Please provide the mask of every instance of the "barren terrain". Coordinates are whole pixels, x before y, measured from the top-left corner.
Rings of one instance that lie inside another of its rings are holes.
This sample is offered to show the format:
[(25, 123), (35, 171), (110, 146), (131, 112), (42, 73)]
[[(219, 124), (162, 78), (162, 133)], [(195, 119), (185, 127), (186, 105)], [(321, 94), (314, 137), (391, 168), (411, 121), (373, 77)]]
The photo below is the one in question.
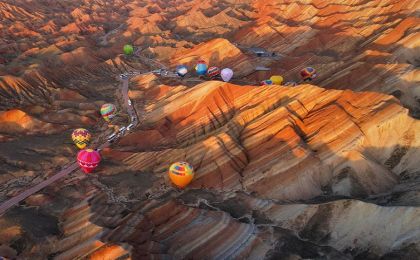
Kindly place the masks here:
[[(70, 134), (74, 128), (84, 127), (90, 130), (98, 145), (117, 126), (127, 125), (129, 118), (123, 107), (118, 74), (130, 71), (144, 72), (167, 66), (170, 70), (182, 63), (192, 68), (200, 58), (212, 66), (231, 67), (235, 76), (230, 83), (200, 79), (191, 73), (184, 79), (149, 74), (131, 77), (129, 94), (140, 120), (140, 125), (112, 146), (101, 151), (103, 161), (94, 174), (86, 175), (79, 171), (35, 194), (0, 217), (0, 256), (24, 259), (400, 259), (420, 259), (420, 120), (420, 24), (418, 0), (331, 1), (159, 0), (154, 1), (126, 0), (5, 0), (0, 3), (0, 169), (0, 203), (47, 178), (75, 159), (77, 149), (71, 142)], [(195, 167), (195, 178), (185, 191), (173, 188), (167, 175), (168, 166), (175, 161), (187, 161)], [(299, 81), (299, 70), (307, 66), (315, 67), (319, 76), (313, 82), (292, 87), (280, 86), (258, 86), (260, 81), (277, 74), (284, 76), (286, 81)], [(103, 103), (114, 103), (120, 112), (111, 127), (100, 118), (99, 108)], [(136, 55), (124, 56), (121, 48), (128, 43), (137, 47)], [(276, 56), (256, 57), (251, 47), (259, 47)], [(269, 67), (270, 71), (254, 71), (257, 66)]]

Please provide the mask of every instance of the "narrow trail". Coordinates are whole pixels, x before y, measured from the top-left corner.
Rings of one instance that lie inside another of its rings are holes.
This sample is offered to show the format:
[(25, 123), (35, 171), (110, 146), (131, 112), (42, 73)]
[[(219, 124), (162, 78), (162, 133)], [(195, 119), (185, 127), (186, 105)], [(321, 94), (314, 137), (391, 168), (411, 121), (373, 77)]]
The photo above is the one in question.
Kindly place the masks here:
[[(78, 161), (74, 161), (64, 169), (60, 171), (51, 177), (43, 181), (19, 194), (7, 200), (0, 205), (0, 216), (4, 214), (7, 210), (16, 205), (28, 197), (36, 193), (44, 188), (60, 179), (64, 178), (73, 172), (79, 169)], [(121, 89), (124, 101), (123, 107), (125, 107), (130, 118), (131, 124), (135, 127), (139, 122), (136, 111), (133, 106), (131, 101), (129, 102), (128, 92), (129, 84), (129, 77), (120, 75), (121, 83)], [(111, 144), (108, 140), (97, 147), (96, 149), (101, 150), (107, 147)], [(117, 137), (117, 139), (128, 133), (126, 131), (125, 133)], [(141, 73), (140, 75), (154, 73), (152, 72)]]
[[(129, 123), (133, 125), (132, 128), (136, 127), (140, 121), (131, 101), (128, 96), (129, 84), (130, 76), (137, 76), (150, 74), (155, 73), (163, 76), (167, 76), (169, 72), (166, 66), (159, 62), (148, 58), (142, 57), (146, 59), (149, 63), (155, 64), (150, 67), (158, 67), (155, 65), (161, 66), (161, 69), (156, 69), (146, 72), (133, 71), (125, 73), (118, 75), (121, 82), (121, 89), (124, 103), (123, 106), (126, 110), (131, 122)], [(77, 161), (73, 161), (64, 169), (63, 169), (51, 177), (41, 182), (19, 194), (7, 200), (0, 205), (0, 216), (4, 214), (7, 210), (16, 205), (30, 196), (36, 193), (44, 188), (60, 179), (64, 178), (73, 172), (80, 169)], [(108, 140), (97, 147), (96, 149), (101, 150), (111, 145), (111, 144)], [(120, 138), (128, 133), (126, 130), (125, 132), (117, 136), (113, 141)]]
[(14, 197), (6, 201), (0, 205), (0, 215), (4, 214), (8, 209), (17, 204), (31, 195), (41, 190), (50, 184), (68, 175), (72, 172), (79, 168), (78, 164), (77, 162), (73, 162), (73, 163), (66, 168), (67, 169), (62, 170), (53, 176), (45, 180)]

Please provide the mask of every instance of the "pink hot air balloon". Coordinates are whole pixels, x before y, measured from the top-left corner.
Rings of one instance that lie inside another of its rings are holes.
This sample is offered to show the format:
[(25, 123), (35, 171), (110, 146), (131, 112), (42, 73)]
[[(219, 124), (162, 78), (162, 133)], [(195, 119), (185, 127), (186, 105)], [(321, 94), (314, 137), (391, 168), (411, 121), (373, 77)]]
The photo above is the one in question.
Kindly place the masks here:
[(221, 72), (220, 74), (222, 78), (225, 82), (227, 82), (231, 79), (233, 75), (233, 71), (229, 68), (224, 68)]
[(77, 156), (77, 160), (80, 167), (85, 173), (91, 173), (99, 164), (101, 160), (101, 157), (98, 151), (90, 149), (86, 149), (79, 151), (79, 152)]

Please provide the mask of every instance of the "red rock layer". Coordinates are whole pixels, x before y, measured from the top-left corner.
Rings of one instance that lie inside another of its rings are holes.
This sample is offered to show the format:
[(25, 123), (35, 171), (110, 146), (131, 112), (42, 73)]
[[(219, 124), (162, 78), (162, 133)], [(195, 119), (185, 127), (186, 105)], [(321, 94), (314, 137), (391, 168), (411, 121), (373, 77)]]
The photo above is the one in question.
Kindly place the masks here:
[[(295, 254), (303, 256), (301, 251), (295, 252), (289, 246), (290, 241), (308, 247), (297, 235), (315, 243), (311, 257), (319, 256), (328, 247), (328, 255), (343, 259), (370, 250), (371, 255), (379, 256), (399, 250), (406, 250), (409, 243), (417, 243), (420, 233), (415, 232), (417, 207), (384, 207), (356, 200), (339, 200), (323, 204), (303, 204), (298, 201), (319, 201), (336, 196), (361, 197), (392, 191), (401, 175), (416, 174), (418, 168), (419, 122), (407, 116), (407, 112), (394, 97), (370, 92), (355, 93), (350, 91), (328, 90), (309, 85), (302, 85), (294, 88), (277, 86), (258, 87), (240, 86), (213, 81), (188, 89), (180, 87), (171, 88), (156, 100), (152, 96), (144, 109), (143, 130), (135, 132), (123, 138), (115, 152), (125, 150), (114, 160), (131, 171), (152, 179), (152, 183), (144, 187), (129, 211), (125, 210), (125, 201), (121, 197), (116, 204), (108, 204), (103, 194), (69, 211), (63, 217), (64, 238), (57, 242), (60, 246), (58, 259), (104, 255), (110, 253), (135, 259), (163, 257), (184, 258), (248, 258), (259, 259), (280, 254), (284, 257)], [(192, 184), (183, 192), (174, 192), (165, 171), (171, 163), (179, 160), (188, 161), (195, 167), (196, 174)], [(114, 174), (110, 168), (102, 174)], [(75, 240), (83, 235), (83, 240)]]

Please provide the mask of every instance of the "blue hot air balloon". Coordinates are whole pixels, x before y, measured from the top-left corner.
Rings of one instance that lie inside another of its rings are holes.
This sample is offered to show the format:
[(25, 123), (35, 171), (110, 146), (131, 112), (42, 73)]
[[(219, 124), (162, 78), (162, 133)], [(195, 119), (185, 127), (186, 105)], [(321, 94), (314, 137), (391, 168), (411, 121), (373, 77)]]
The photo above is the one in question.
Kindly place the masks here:
[(201, 76), (201, 75), (205, 75), (207, 71), (207, 65), (204, 63), (198, 63), (195, 67), (196, 73)]

